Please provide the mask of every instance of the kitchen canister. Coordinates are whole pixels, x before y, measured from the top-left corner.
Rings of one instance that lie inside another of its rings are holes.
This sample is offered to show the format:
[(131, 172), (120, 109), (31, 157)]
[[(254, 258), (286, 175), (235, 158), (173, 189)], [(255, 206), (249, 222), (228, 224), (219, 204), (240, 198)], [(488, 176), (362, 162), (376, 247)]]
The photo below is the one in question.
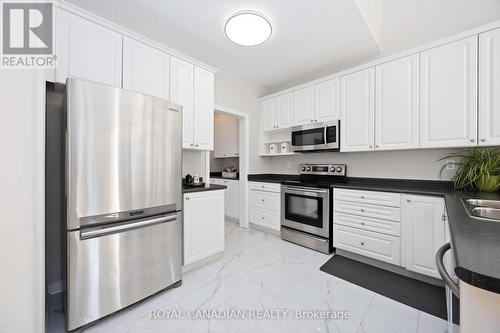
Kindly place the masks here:
[(282, 143), (281, 144), (281, 154), (285, 154), (290, 152), (290, 147), (288, 142), (284, 142)]
[(278, 145), (274, 143), (273, 143), (269, 145), (269, 153), (272, 154), (277, 154), (278, 152)]

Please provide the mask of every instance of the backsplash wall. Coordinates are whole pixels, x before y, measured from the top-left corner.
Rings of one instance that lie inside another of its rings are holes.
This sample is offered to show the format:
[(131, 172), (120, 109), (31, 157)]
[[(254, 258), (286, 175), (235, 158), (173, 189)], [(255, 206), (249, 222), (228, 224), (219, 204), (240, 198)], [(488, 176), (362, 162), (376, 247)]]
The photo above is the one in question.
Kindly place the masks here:
[(347, 176), (354, 177), (391, 178), (410, 179), (441, 180), (448, 180), (454, 175), (454, 171), (450, 170), (445, 170), (440, 178), (440, 170), (445, 161), (437, 161), (441, 158), (451, 153), (457, 151), (457, 149), (422, 149), (420, 150), (390, 151), (364, 152), (346, 153), (333, 152), (321, 153), (312, 153), (295, 156), (271, 157), (259, 157), (266, 160), (265, 167), (261, 170), (251, 170), (251, 173), (279, 173), (294, 174), (298, 173), (298, 168), (300, 164), (307, 163), (332, 163), (347, 164)]

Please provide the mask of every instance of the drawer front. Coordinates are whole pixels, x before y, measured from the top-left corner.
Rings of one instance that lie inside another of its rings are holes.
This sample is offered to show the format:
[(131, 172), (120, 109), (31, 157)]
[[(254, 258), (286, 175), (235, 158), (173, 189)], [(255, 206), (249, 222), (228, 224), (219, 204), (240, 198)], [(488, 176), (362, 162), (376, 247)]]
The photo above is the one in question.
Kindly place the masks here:
[(260, 182), (249, 182), (250, 186), (250, 189), (257, 190), (272, 192), (280, 193), (281, 188), (281, 184), (270, 183)]
[(400, 222), (400, 208), (385, 206), (373, 205), (361, 203), (354, 202), (340, 201), (336, 200), (334, 203), (334, 211), (337, 212), (351, 214), (368, 217), (388, 220)]
[(259, 225), (275, 230), (280, 231), (280, 217), (279, 213), (274, 211), (263, 209), (258, 208), (251, 206), (250, 209), (250, 222)]
[(252, 190), (250, 192), (250, 205), (256, 207), (267, 209), (274, 210), (279, 214), (280, 208), (280, 194), (278, 193), (269, 192)]
[(400, 239), (397, 237), (361, 230), (340, 225), (334, 225), (333, 238), (334, 239), (333, 243), (334, 247), (369, 257), (378, 260), (390, 263), (396, 265), (400, 265)]
[(386, 220), (378, 219), (355, 215), (336, 212), (334, 214), (334, 224), (337, 224), (369, 231), (377, 232), (393, 236), (399, 237), (401, 233), (400, 226), (402, 225), (398, 222), (390, 221)]
[(334, 189), (334, 199), (338, 200), (363, 203), (381, 205), (396, 207), (400, 207), (401, 203), (401, 196), (399, 193), (395, 193), (372, 191), (355, 190), (343, 189)]

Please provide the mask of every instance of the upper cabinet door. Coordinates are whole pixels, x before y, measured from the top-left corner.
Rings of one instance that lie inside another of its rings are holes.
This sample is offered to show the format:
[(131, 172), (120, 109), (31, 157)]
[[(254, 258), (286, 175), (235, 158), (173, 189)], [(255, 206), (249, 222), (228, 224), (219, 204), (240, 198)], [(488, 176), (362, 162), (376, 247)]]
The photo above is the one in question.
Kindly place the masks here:
[(291, 127), (293, 123), (293, 93), (290, 93), (277, 97), (278, 101), (278, 109), (276, 115), (276, 126), (281, 129)]
[(480, 35), (480, 49), (479, 53), (480, 57), (479, 66), (479, 132), (480, 145), (500, 145), (500, 29), (496, 29)]
[(375, 148), (380, 150), (403, 149), (418, 148), (419, 80), (419, 55), (416, 54), (380, 65), (376, 67), (376, 87), (375, 128)]
[(172, 102), (181, 105), (183, 108), (183, 135), (182, 133), (183, 148), (194, 148), (193, 134), (194, 108), (193, 102), (194, 96), (194, 65), (172, 56), (170, 59), (170, 98)]
[(194, 71), (194, 143), (195, 149), (206, 150), (213, 150), (214, 142), (214, 73), (204, 69), (195, 66)]
[(315, 85), (315, 121), (323, 122), (340, 119), (340, 78), (331, 80)]
[(260, 111), (261, 123), (262, 131), (269, 131), (273, 130), (277, 128), (276, 119), (279, 106), (279, 101), (277, 97), (265, 100), (261, 102)]
[(295, 125), (303, 125), (311, 123), (317, 121), (314, 117), (314, 87), (307, 87), (294, 92), (294, 106), (293, 104), (294, 113), (293, 111)]
[(374, 143), (374, 82), (375, 68), (370, 68), (341, 77), (341, 141), (341, 151), (364, 151), (373, 150)]
[(126, 37), (123, 37), (123, 88), (162, 98), (168, 100), (169, 98), (169, 76), (170, 56), (154, 48)]
[(477, 35), (441, 46), (421, 53), (420, 58), (420, 147), (447, 147), (476, 146), (477, 137)]
[(120, 34), (60, 9), (57, 9), (57, 17), (58, 15), (56, 50), (57, 60), (55, 73), (56, 81), (64, 83), (68, 77), (79, 78), (102, 83), (116, 87), (121, 87), (122, 59), (122, 37)]

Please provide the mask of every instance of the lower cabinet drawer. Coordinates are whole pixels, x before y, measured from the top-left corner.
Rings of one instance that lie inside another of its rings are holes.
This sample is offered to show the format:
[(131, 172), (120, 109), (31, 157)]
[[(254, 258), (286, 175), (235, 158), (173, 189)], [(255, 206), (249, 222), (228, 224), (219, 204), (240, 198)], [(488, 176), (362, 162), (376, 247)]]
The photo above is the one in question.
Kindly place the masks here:
[(401, 211), (400, 213), (400, 208), (385, 206), (368, 204), (335, 200), (334, 203), (334, 211), (344, 213), (357, 215), (374, 218), (396, 221), (400, 222)]
[(260, 207), (264, 209), (278, 210), (279, 212), (280, 206), (280, 194), (278, 193), (268, 192), (264, 191), (250, 190), (250, 205), (253, 206)]
[(251, 223), (266, 227), (275, 230), (280, 231), (280, 216), (279, 211), (275, 211), (264, 209), (259, 208), (254, 206), (250, 206), (250, 221)]
[(253, 182), (249, 182), (249, 185), (250, 189), (255, 190), (267, 191), (271, 192), (280, 193), (281, 189), (281, 184), (277, 183), (256, 182), (255, 182), (251, 181)]
[(377, 232), (393, 236), (399, 237), (401, 234), (401, 224), (398, 222), (386, 220), (378, 219), (355, 215), (336, 212), (334, 214), (334, 223), (337, 224), (360, 229), (368, 231)]
[(397, 237), (377, 233), (334, 224), (333, 237), (333, 243), (334, 247), (369, 257), (378, 260), (390, 263), (396, 265), (400, 266), (400, 239)]

